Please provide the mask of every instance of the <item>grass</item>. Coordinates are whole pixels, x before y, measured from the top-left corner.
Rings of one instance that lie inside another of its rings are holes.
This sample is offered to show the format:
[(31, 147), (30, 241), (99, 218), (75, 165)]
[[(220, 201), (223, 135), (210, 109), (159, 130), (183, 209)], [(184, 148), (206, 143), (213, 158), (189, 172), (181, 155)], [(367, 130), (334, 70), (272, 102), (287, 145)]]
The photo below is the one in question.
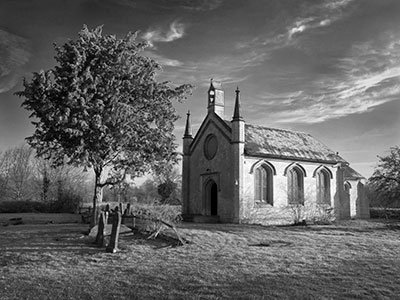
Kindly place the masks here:
[(400, 290), (400, 228), (398, 223), (384, 223), (377, 221), (350, 221), (337, 225), (298, 227), (268, 227), (226, 224), (182, 224), (179, 232), (191, 243), (178, 247), (173, 247), (169, 241), (160, 239), (149, 241), (139, 235), (125, 234), (120, 237), (120, 253), (110, 254), (92, 245), (92, 239), (84, 234), (88, 227), (78, 224), (21, 225), (2, 227), (0, 233), (0, 299), (217, 299), (396, 299)]

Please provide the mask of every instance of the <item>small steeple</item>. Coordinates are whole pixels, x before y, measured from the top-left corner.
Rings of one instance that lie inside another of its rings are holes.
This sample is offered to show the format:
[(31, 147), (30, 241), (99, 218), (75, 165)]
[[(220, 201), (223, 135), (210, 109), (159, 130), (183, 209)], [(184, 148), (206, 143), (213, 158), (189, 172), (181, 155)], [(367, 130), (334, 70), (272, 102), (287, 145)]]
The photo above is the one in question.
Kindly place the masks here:
[(184, 134), (184, 138), (187, 137), (192, 137), (192, 131), (190, 117), (190, 110), (188, 110), (186, 122), (185, 132)]
[(224, 92), (222, 88), (222, 84), (219, 82), (215, 81), (211, 78), (210, 86), (208, 92), (207, 91), (208, 97), (208, 113), (214, 113), (220, 117), (222, 119), (224, 119)]
[(234, 121), (239, 120), (243, 120), (243, 119), (240, 113), (240, 91), (238, 87), (237, 87), (236, 91), (236, 95), (234, 111), (233, 118), (232, 120)]

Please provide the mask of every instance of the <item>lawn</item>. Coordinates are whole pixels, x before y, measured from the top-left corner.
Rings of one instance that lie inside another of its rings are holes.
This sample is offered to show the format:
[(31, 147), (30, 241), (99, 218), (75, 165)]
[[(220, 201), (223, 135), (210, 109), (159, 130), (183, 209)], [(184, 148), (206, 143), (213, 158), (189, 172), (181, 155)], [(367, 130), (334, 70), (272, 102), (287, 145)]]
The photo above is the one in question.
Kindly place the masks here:
[(182, 224), (178, 231), (191, 243), (175, 248), (164, 239), (149, 241), (138, 235), (125, 234), (120, 237), (120, 253), (109, 254), (91, 244), (93, 239), (84, 234), (88, 226), (80, 224), (14, 225), (0, 228), (0, 299), (168, 299), (400, 299), (400, 224), (374, 221), (349, 221), (338, 225), (295, 227), (268, 227), (226, 224)]

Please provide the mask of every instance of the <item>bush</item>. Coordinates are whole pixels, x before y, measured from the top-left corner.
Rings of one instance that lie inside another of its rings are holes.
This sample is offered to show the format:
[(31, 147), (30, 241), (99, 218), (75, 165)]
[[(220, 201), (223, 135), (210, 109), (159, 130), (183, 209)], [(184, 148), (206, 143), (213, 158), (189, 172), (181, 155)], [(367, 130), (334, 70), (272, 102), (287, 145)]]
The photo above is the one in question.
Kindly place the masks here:
[(80, 204), (82, 203), (82, 200), (80, 196), (73, 193), (65, 193), (58, 199), (48, 203), (49, 208), (49, 212), (54, 213), (74, 213), (78, 212)]
[(0, 202), (0, 213), (44, 213), (49, 212), (48, 206), (45, 203), (36, 201), (28, 201), (24, 200), (26, 201), (4, 201)]
[(308, 223), (324, 225), (332, 224), (335, 219), (334, 211), (333, 208), (328, 205), (317, 204), (307, 201), (304, 205), (300, 204), (293, 204), (288, 206), (288, 211), (292, 218), (293, 225), (303, 225)]
[(73, 194), (64, 194), (61, 199), (53, 201), (46, 202), (23, 200), (25, 201), (4, 201), (0, 202), (0, 213), (77, 213), (78, 209), (81, 202), (81, 198)]
[(373, 218), (396, 219), (399, 219), (400, 221), (400, 208), (380, 208), (376, 207), (374, 208), (370, 208), (370, 217)]

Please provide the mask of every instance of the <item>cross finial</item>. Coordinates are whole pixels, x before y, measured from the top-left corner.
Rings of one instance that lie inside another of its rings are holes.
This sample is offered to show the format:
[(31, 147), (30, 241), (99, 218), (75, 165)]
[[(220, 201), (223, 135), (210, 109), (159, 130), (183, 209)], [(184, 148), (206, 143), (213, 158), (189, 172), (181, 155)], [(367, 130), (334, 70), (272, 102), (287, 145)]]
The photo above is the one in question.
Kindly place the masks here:
[(185, 130), (184, 137), (192, 137), (192, 133), (190, 117), (190, 110), (188, 110), (187, 114), (186, 125)]
[(240, 91), (238, 86), (237, 85), (236, 94), (235, 105), (234, 109), (233, 120), (242, 120), (242, 118), (240, 114)]

